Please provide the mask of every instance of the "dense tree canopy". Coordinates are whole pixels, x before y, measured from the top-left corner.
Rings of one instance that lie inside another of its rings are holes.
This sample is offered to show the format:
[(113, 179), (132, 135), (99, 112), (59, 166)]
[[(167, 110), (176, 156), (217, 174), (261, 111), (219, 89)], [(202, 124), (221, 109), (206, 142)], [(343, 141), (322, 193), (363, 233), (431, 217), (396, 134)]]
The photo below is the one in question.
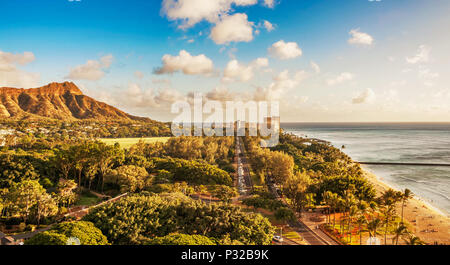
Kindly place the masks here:
[(121, 193), (128, 192), (132, 192), (139, 191), (143, 190), (146, 186), (151, 186), (152, 179), (149, 175), (145, 168), (140, 167), (131, 165), (124, 165), (126, 166), (121, 166), (108, 172), (105, 177), (105, 182), (113, 184), (119, 187)]
[(152, 196), (138, 195), (125, 198), (120, 201), (98, 207), (84, 217), (84, 220), (92, 222), (101, 229), (111, 242), (115, 244), (137, 244), (141, 241), (156, 237), (163, 237), (175, 232), (193, 235), (201, 235), (218, 239), (228, 238), (232, 240), (236, 240), (245, 244), (271, 244), (273, 229), (268, 220), (258, 214), (242, 212), (241, 208), (227, 204), (208, 204), (188, 198), (180, 194), (165, 194)]
[(152, 161), (154, 165), (154, 170), (165, 170), (173, 174), (172, 181), (185, 181), (190, 184), (199, 185), (213, 185), (215, 184), (232, 186), (232, 180), (228, 172), (222, 170), (215, 166), (207, 164), (202, 162), (185, 160), (181, 159), (165, 158), (153, 158)]
[(108, 241), (107, 239), (98, 228), (95, 227), (92, 223), (84, 221), (76, 221), (72, 222), (67, 222), (58, 224), (54, 226), (48, 231), (43, 232), (36, 235), (25, 242), (26, 244), (31, 245), (66, 245), (69, 238), (75, 238), (79, 241), (81, 245), (107, 245)]
[(19, 182), (23, 180), (35, 180), (39, 178), (39, 175), (33, 164), (27, 159), (23, 156), (19, 156), (11, 154), (0, 154), (0, 188), (8, 188), (15, 183)]
[(145, 245), (216, 245), (214, 241), (209, 238), (205, 236), (199, 235), (176, 234), (172, 234), (162, 237), (156, 237), (147, 241), (144, 242)]
[(13, 216), (18, 216), (27, 220), (31, 217), (39, 222), (41, 218), (54, 215), (57, 213), (58, 209), (56, 202), (36, 180), (24, 180), (18, 183), (14, 183), (10, 189), (6, 199), (8, 207), (9, 214)]
[(361, 176), (330, 176), (321, 178), (321, 181), (311, 187), (311, 191), (318, 195), (318, 201), (322, 200), (322, 194), (327, 191), (330, 191), (339, 195), (340, 196), (344, 196), (344, 192), (351, 188), (355, 197), (361, 200), (372, 201), (375, 197), (375, 191), (372, 185), (368, 180)]

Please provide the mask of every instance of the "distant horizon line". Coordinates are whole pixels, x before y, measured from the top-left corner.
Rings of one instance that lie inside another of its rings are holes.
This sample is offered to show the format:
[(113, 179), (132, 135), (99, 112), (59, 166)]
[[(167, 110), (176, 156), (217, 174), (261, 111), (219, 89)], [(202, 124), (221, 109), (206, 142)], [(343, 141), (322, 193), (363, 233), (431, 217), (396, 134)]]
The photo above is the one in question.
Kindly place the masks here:
[[(450, 121), (369, 121), (371, 122), (366, 121), (362, 122), (356, 121), (348, 121), (350, 122), (343, 121), (339, 121), (327, 122), (329, 121), (321, 122), (323, 121), (318, 122), (300, 121), (287, 121), (285, 122), (281, 121), (280, 124), (450, 124)], [(170, 123), (173, 121), (159, 121), (161, 122), (166, 123)]]
[(371, 122), (366, 121), (362, 122), (356, 121), (348, 121), (350, 122), (343, 121), (323, 122), (313, 122), (297, 121), (293, 121), (291, 122), (280, 122), (280, 124), (299, 123), (304, 123), (314, 124), (312, 123), (319, 124), (369, 124), (382, 124), (380, 123), (387, 124), (450, 124), (450, 121), (369, 121)]

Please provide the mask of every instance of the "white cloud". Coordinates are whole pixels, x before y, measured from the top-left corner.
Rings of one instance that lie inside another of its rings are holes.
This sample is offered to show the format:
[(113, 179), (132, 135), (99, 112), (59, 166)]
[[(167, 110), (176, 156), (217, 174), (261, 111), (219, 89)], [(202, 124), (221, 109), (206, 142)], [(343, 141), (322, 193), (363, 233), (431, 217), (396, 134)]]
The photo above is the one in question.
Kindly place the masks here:
[(249, 65), (244, 65), (240, 63), (236, 60), (231, 60), (227, 65), (224, 71), (223, 78), (223, 82), (228, 82), (237, 80), (243, 82), (249, 81), (253, 78), (254, 74), (254, 70), (259, 68), (266, 67), (270, 64), (269, 63), (267, 58), (258, 58), (250, 63)]
[(419, 47), (416, 55), (411, 57), (407, 57), (406, 60), (408, 63), (412, 64), (421, 63), (425, 63), (429, 61), (430, 57), (431, 48), (428, 46), (424, 45), (420, 45)]
[(358, 94), (357, 96), (352, 99), (352, 103), (355, 104), (369, 103), (373, 101), (375, 98), (375, 94), (373, 90), (369, 88), (366, 89)]
[(361, 33), (359, 29), (353, 29), (348, 33), (352, 36), (351, 37), (348, 41), (349, 44), (358, 45), (372, 45), (374, 40), (372, 36), (366, 33), (362, 32)]
[(273, 24), (266, 20), (264, 20), (263, 25), (268, 32), (270, 32), (274, 30), (275, 28)]
[(407, 83), (407, 81), (405, 80), (401, 80), (399, 81), (394, 81), (389, 84), (390, 87), (401, 87), (406, 85)]
[(4, 86), (17, 87), (28, 88), (32, 87), (37, 86), (40, 78), (40, 75), (36, 73), (31, 73), (25, 72), (16, 67), (19, 65), (22, 66), (30, 63), (35, 60), (35, 55), (31, 52), (25, 52), (22, 54), (14, 54), (0, 51), (0, 87)]
[(298, 84), (307, 79), (310, 75), (308, 72), (301, 70), (302, 71), (297, 71), (294, 76), (295, 83), (296, 81), (297, 83)]
[(114, 58), (111, 54), (107, 54), (109, 55), (106, 55), (100, 58), (100, 61), (103, 68), (109, 68), (111, 65)]
[(134, 76), (137, 78), (142, 79), (144, 76), (144, 74), (140, 71), (135, 71)]
[(216, 87), (212, 90), (206, 94), (206, 97), (211, 100), (222, 101), (230, 101), (235, 99), (237, 95), (237, 94), (230, 91), (227, 87), (223, 86), (220, 86)]
[(105, 74), (104, 70), (107, 70), (111, 65), (114, 57), (110, 54), (105, 56), (101, 57), (99, 61), (95, 60), (88, 60), (84, 65), (80, 65), (75, 67), (71, 69), (69, 73), (65, 78), (76, 80), (88, 80), (95, 81), (103, 78)]
[(253, 78), (253, 68), (250, 66), (246, 66), (241, 64), (236, 60), (231, 60), (227, 65), (224, 71), (223, 81), (227, 81), (225, 82), (232, 81), (236, 79), (237, 79), (243, 82), (248, 81)]
[(310, 62), (311, 67), (314, 71), (316, 73), (320, 73), (321, 70), (318, 64), (313, 61)]
[(156, 75), (157, 74), (173, 73), (176, 72), (181, 71), (185, 74), (192, 75), (206, 75), (212, 73), (214, 67), (212, 60), (207, 57), (203, 54), (195, 56), (193, 56), (185, 50), (181, 50), (178, 56), (174, 56), (166, 54), (162, 58), (163, 66), (155, 70)]
[(143, 88), (139, 85), (135, 83), (130, 83), (127, 89), (122, 93), (117, 94), (118, 99), (113, 99), (123, 106), (139, 108), (160, 107), (167, 108), (173, 103), (178, 100), (184, 100), (185, 96), (178, 91), (172, 88), (168, 87), (156, 91), (152, 88)]
[(264, 0), (264, 5), (270, 8), (273, 8), (275, 5), (275, 0)]
[(419, 70), (419, 77), (425, 79), (434, 79), (439, 77), (439, 73), (431, 72), (431, 70), (427, 68), (423, 67), (422, 66)]
[(3, 69), (2, 65), (3, 66), (7, 65), (16, 64), (25, 65), (35, 60), (35, 55), (31, 52), (25, 52), (22, 54), (16, 54), (8, 53), (0, 51), (0, 69)]
[(291, 59), (298, 57), (302, 55), (302, 50), (301, 50), (296, 42), (284, 42), (284, 40), (280, 40), (272, 45), (268, 50), (269, 54), (274, 57), (282, 60)]
[(162, 85), (167, 86), (171, 86), (171, 81), (168, 79), (153, 79), (152, 82), (154, 84)]
[(424, 85), (430, 87), (434, 86), (434, 82), (432, 82), (440, 76), (440, 74), (439, 73), (433, 72), (428, 68), (424, 67), (420, 67), (418, 73), (419, 78), (420, 78), (424, 81)]
[(432, 95), (434, 98), (443, 99), (450, 99), (450, 89), (439, 89), (439, 90), (433, 93)]
[(253, 66), (260, 67), (268, 67), (269, 65), (269, 60), (266, 58), (258, 58), (251, 63)]
[(248, 6), (256, 4), (259, 0), (207, 0), (209, 1), (201, 0), (164, 0), (162, 4), (162, 12), (166, 15), (169, 20), (181, 20), (180, 28), (189, 28), (202, 21), (205, 20), (211, 23), (214, 23), (218, 22), (220, 17), (228, 14), (232, 10), (232, 5), (239, 6)]
[(346, 81), (349, 81), (354, 79), (354, 74), (347, 72), (343, 72), (345, 73), (342, 73), (336, 77), (332, 79), (328, 79), (327, 82), (328, 85), (332, 86), (337, 84), (342, 83)]
[(279, 100), (290, 90), (294, 88), (300, 84), (304, 80), (309, 76), (305, 71), (299, 71), (294, 74), (293, 78), (290, 77), (288, 70), (285, 70), (273, 78), (273, 82), (267, 87), (263, 88), (264, 87), (258, 87), (255, 92), (254, 96), (254, 100), (268, 100), (266, 101), (275, 100)]
[(155, 100), (158, 105), (169, 105), (179, 100), (184, 100), (186, 99), (185, 95), (184, 95), (177, 90), (176, 90), (172, 88), (165, 88), (161, 90), (155, 95)]
[(253, 22), (249, 22), (246, 14), (240, 13), (236, 13), (238, 14), (224, 16), (211, 30), (210, 38), (217, 44), (226, 44), (232, 42), (249, 42), (253, 40)]

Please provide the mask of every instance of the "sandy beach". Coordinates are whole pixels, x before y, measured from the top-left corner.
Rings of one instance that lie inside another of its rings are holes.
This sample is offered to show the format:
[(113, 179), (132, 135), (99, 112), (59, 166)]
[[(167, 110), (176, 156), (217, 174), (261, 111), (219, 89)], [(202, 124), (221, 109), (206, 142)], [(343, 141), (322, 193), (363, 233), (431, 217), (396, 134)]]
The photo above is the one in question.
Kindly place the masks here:
[[(450, 218), (442, 212), (420, 198), (415, 196), (413, 199), (409, 200), (404, 210), (404, 218), (410, 225), (410, 230), (424, 241), (430, 244), (434, 244), (434, 243), (450, 245)], [(365, 175), (372, 184), (373, 184), (378, 196), (384, 191), (392, 187), (382, 181), (384, 180), (378, 177), (365, 169)], [(401, 208), (399, 205), (397, 212), (401, 214)]]

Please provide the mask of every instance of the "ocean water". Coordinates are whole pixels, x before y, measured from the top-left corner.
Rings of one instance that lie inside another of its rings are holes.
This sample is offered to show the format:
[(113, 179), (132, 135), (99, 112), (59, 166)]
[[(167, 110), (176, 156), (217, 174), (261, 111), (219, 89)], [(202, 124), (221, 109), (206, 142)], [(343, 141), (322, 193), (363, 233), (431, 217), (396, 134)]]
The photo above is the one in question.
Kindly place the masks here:
[[(424, 163), (450, 164), (450, 123), (315, 123), (282, 123), (281, 127), (286, 131), (300, 136), (320, 139), (328, 141), (338, 148), (345, 146), (342, 150), (356, 161), (365, 162), (391, 162)], [(374, 165), (364, 165), (363, 168), (382, 178), (382, 181), (397, 189), (409, 188), (413, 193), (445, 214), (450, 215), (450, 167), (422, 166), (396, 166)]]

